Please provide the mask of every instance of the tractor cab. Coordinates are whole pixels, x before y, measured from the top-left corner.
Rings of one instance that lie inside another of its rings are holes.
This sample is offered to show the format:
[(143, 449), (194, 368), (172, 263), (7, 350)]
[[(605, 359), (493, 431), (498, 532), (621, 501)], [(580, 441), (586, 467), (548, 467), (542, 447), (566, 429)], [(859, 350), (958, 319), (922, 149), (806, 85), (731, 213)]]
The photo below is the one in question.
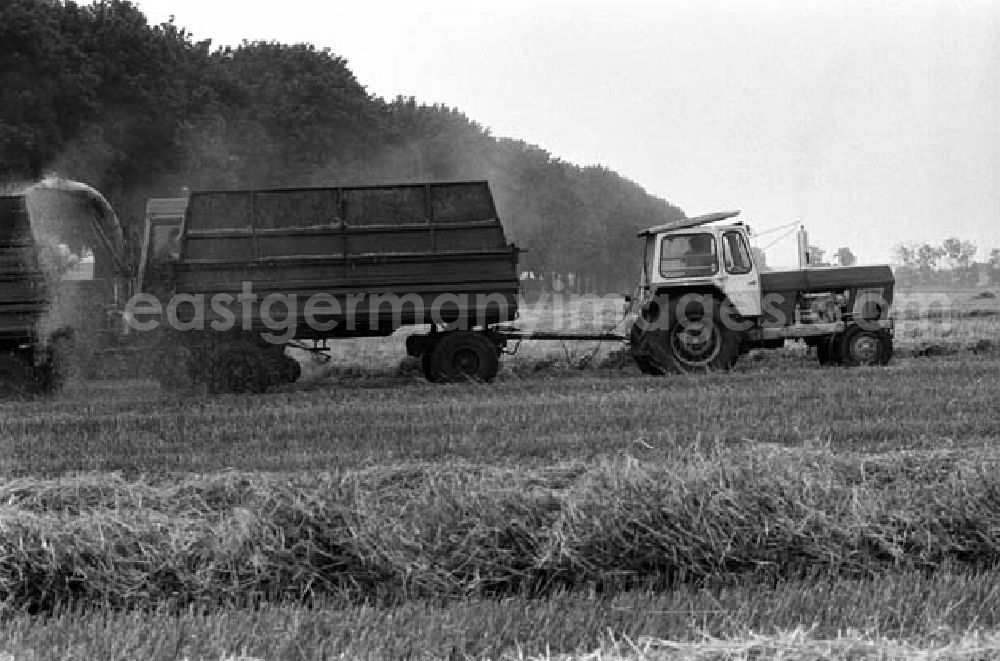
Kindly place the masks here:
[(761, 313), (761, 291), (759, 274), (751, 253), (747, 227), (741, 223), (709, 225), (734, 218), (740, 211), (728, 211), (687, 218), (643, 230), (638, 236), (645, 239), (641, 288), (641, 298), (650, 298), (656, 291), (698, 288), (714, 290), (732, 302), (742, 317), (758, 317)]
[(165, 290), (170, 279), (171, 271), (180, 258), (180, 241), (182, 225), (188, 204), (188, 197), (152, 199), (148, 201), (145, 215), (143, 238), (137, 282), (137, 291), (151, 293), (159, 295), (169, 293)]

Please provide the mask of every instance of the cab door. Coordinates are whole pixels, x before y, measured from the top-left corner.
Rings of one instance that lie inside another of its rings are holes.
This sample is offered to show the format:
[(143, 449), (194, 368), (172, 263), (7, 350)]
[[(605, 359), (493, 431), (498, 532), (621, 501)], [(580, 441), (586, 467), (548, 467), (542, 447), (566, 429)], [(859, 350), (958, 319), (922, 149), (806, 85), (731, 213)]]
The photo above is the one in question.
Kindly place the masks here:
[(725, 293), (732, 302), (742, 317), (759, 317), (762, 312), (761, 290), (758, 268), (753, 262), (745, 233), (737, 229), (722, 231), (722, 254), (723, 270), (720, 275)]

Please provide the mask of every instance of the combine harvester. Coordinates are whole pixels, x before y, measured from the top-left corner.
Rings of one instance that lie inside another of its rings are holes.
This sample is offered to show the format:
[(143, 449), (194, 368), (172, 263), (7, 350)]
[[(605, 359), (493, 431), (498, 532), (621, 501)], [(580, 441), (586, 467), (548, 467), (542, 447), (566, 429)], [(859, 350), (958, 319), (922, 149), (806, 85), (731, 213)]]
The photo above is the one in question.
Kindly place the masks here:
[(0, 195), (0, 391), (8, 393), (52, 392), (61, 384), (71, 345), (105, 344), (112, 319), (120, 318), (129, 290), (129, 271), (124, 259), (126, 247), (119, 221), (108, 203), (97, 191), (83, 184), (62, 180), (46, 180), (17, 195)]
[[(848, 365), (885, 364), (892, 355), (892, 274), (888, 267), (816, 268), (760, 273), (751, 258), (748, 229), (740, 223), (724, 224), (736, 211), (690, 219), (644, 230), (643, 273), (638, 297), (629, 303), (635, 317), (629, 334), (528, 332), (511, 325), (518, 317), (518, 248), (507, 241), (487, 182), (477, 181), (350, 187), (244, 191), (206, 191), (148, 202), (142, 246), (131, 251), (122, 239), (118, 220), (104, 198), (86, 186), (64, 182), (37, 186), (21, 195), (0, 198), (1, 320), (7, 369), (0, 378), (19, 379), (33, 391), (51, 390), (58, 381), (60, 345), (75, 339), (77, 361), (102, 363), (125, 358), (167, 387), (203, 383), (210, 392), (257, 392), (299, 378), (299, 364), (285, 353), (290, 346), (323, 353), (338, 338), (388, 336), (405, 325), (430, 328), (406, 338), (407, 354), (421, 358), (424, 375), (431, 382), (491, 381), (499, 370), (499, 357), (511, 340), (611, 340), (627, 342), (640, 369), (650, 374), (731, 367), (740, 354), (755, 348), (774, 348), (795, 337), (817, 347), (821, 361)], [(76, 257), (75, 267), (40, 268), (35, 255), (53, 252)], [(89, 278), (66, 278), (84, 265)], [(138, 254), (137, 264), (128, 264), (128, 254)]]

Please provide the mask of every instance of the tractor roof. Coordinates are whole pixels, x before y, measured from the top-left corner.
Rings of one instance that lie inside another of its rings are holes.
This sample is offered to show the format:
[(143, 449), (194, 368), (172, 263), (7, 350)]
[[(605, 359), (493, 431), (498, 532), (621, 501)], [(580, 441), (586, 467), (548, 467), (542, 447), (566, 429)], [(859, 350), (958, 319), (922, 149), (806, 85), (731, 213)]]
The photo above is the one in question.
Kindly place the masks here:
[(724, 220), (738, 216), (740, 213), (739, 209), (732, 211), (727, 211), (711, 213), (692, 218), (683, 218), (660, 225), (648, 228), (639, 232), (638, 236), (640, 237), (669, 231), (695, 227), (709, 223)]
[(146, 213), (148, 217), (175, 217), (184, 215), (189, 201), (187, 197), (181, 197), (177, 198), (159, 198), (151, 199), (147, 201)]

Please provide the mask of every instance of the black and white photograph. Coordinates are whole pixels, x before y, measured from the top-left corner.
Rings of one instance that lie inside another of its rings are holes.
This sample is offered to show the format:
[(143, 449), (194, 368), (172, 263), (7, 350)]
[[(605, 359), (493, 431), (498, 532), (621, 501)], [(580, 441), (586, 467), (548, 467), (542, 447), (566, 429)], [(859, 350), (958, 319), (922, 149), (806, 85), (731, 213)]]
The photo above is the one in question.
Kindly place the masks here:
[(315, 661), (324, 660), (677, 661), (1000, 660), (1000, 4), (994, 0), (508, 0), (0, 0), (0, 661)]

